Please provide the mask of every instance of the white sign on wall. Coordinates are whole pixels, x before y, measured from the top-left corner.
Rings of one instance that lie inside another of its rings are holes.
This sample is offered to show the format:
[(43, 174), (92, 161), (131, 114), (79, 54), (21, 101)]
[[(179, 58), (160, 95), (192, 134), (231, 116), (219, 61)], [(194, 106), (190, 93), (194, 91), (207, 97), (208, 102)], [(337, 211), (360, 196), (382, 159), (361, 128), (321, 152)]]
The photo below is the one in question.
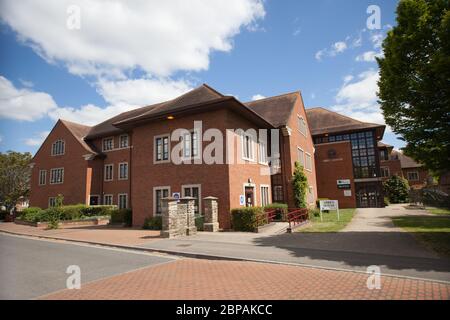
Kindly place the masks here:
[(240, 205), (245, 205), (245, 195), (240, 195), (239, 199)]
[(352, 194), (351, 190), (344, 190), (344, 196), (348, 197), (352, 196)]

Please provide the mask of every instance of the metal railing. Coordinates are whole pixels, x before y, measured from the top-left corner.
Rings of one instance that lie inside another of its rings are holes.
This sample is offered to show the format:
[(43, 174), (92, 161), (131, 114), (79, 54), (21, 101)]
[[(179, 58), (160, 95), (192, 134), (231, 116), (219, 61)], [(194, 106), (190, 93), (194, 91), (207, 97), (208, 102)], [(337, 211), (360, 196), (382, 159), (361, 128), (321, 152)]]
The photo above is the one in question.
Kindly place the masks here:
[(292, 232), (292, 227), (296, 226), (295, 225), (304, 223), (308, 220), (309, 216), (308, 211), (306, 208), (288, 208), (287, 219), (289, 226), (287, 230), (288, 234)]

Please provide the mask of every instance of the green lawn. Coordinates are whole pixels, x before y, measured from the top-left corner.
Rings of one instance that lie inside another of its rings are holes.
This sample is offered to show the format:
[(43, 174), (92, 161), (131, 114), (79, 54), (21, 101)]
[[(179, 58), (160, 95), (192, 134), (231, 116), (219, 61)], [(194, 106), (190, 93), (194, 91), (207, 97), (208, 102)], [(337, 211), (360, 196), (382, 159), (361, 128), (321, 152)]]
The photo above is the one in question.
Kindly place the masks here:
[(433, 214), (440, 215), (450, 215), (450, 209), (446, 208), (427, 207), (426, 207), (426, 210), (431, 213)]
[(310, 212), (310, 222), (309, 226), (302, 228), (298, 229), (299, 232), (337, 232), (346, 226), (350, 222), (354, 215), (355, 209), (353, 208), (351, 209), (340, 209), (340, 221), (337, 220), (337, 215), (336, 211), (331, 211), (328, 213), (323, 213), (323, 222), (321, 222), (320, 217), (317, 210), (317, 215), (314, 214), (315, 210)]
[(450, 216), (436, 214), (436, 216), (407, 216), (392, 218), (393, 222), (396, 226), (400, 227), (413, 234), (416, 238), (419, 241), (429, 248), (431, 248), (439, 254), (445, 256), (450, 256)]

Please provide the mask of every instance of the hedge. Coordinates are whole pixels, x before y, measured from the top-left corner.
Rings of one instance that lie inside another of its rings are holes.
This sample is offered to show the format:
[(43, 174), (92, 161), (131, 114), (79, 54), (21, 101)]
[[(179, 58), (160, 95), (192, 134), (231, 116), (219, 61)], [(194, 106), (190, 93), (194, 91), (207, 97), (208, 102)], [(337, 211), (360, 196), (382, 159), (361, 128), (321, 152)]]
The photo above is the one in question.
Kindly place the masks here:
[(121, 223), (128, 227), (132, 226), (132, 210), (130, 209), (116, 209), (111, 211), (111, 223)]
[(144, 222), (143, 229), (156, 230), (162, 230), (162, 217), (160, 216), (153, 216), (155, 217), (150, 217), (146, 218)]
[(63, 221), (74, 220), (78, 220), (91, 217), (98, 216), (109, 216), (116, 210), (117, 210), (115, 206), (86, 206), (82, 204), (77, 205), (71, 205), (56, 207), (52, 207), (45, 210), (37, 207), (30, 207), (23, 210), (18, 218), (18, 219), (26, 221), (35, 222), (43, 222), (65, 220)]
[(265, 206), (264, 207), (265, 211), (267, 209), (276, 209), (276, 215), (275, 219), (285, 221), (288, 208), (288, 205), (284, 203), (273, 203)]
[(267, 219), (262, 220), (258, 226), (257, 217), (264, 214), (264, 207), (244, 207), (231, 210), (232, 220), (232, 226), (235, 231), (244, 231), (255, 232), (257, 229), (257, 227), (262, 225), (267, 224)]

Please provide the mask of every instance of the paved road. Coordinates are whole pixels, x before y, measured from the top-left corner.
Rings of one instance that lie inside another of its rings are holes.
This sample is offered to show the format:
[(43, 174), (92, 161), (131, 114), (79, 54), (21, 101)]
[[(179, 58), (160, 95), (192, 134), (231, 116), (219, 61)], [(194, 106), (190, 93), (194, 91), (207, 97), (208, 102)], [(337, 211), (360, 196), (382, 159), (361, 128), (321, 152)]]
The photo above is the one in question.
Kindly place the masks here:
[(244, 259), (266, 260), (341, 269), (364, 271), (371, 265), (379, 265), (383, 274), (398, 275), (445, 281), (450, 282), (450, 259), (440, 258), (434, 253), (419, 244), (412, 235), (397, 228), (391, 223), (391, 216), (413, 214), (408, 210), (398, 206), (384, 208), (358, 209), (354, 219), (343, 232), (331, 233), (305, 233), (295, 232), (292, 234), (266, 235), (230, 232), (218, 233), (200, 233), (194, 236), (181, 238), (176, 240), (166, 239), (158, 240), (142, 245), (147, 248), (177, 252), (223, 256)]
[(4, 234), (0, 234), (0, 299), (30, 299), (66, 288), (66, 280), (68, 276), (65, 271), (69, 265), (78, 265), (81, 269), (81, 280), (82, 284), (95, 280), (108, 277), (152, 265), (173, 261), (175, 259), (153, 255), (137, 253), (63, 243), (28, 239)]

